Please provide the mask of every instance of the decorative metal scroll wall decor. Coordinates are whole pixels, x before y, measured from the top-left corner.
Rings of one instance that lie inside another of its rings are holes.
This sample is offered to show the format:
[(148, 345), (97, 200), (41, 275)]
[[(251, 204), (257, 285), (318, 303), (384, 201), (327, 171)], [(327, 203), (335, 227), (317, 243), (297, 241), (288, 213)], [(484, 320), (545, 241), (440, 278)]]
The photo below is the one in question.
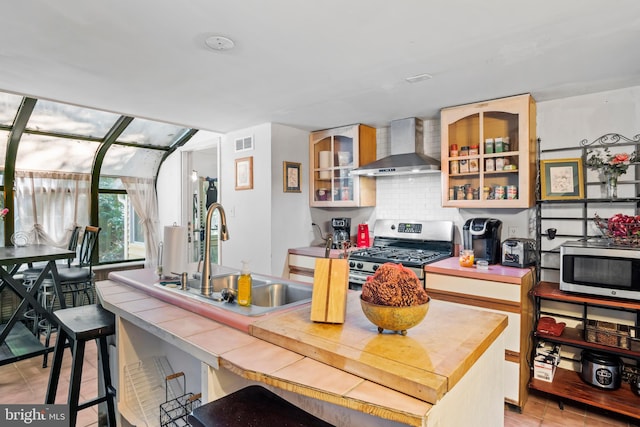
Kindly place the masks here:
[(619, 177), (626, 174), (630, 165), (637, 165), (640, 160), (639, 153), (636, 149), (631, 153), (611, 153), (609, 148), (615, 145), (616, 147), (631, 146), (635, 148), (640, 140), (640, 133), (631, 139), (616, 133), (608, 133), (590, 143), (586, 139), (581, 141), (581, 146), (587, 149), (583, 157), (583, 161), (589, 169), (600, 172), (601, 180), (605, 185), (606, 193), (606, 198), (611, 199), (617, 198), (618, 181)]
[(601, 136), (593, 141), (589, 143), (588, 139), (584, 139), (580, 142), (580, 146), (587, 147), (597, 143), (602, 146), (608, 146), (616, 144), (622, 141), (622, 144), (634, 144), (640, 142), (640, 134), (635, 135), (632, 139), (626, 137), (622, 135), (615, 133), (608, 133)]

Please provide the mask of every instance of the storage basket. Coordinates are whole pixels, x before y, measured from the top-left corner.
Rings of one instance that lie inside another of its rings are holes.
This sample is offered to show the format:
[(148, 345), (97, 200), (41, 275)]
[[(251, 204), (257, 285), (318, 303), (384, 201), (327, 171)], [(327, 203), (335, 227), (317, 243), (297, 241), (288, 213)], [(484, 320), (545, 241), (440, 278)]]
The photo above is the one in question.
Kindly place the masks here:
[(612, 243), (617, 245), (637, 247), (640, 247), (640, 221), (618, 222), (613, 222), (609, 219), (602, 219), (595, 213), (594, 218), (595, 224), (606, 239)]
[(639, 329), (631, 326), (602, 321), (587, 319), (585, 327), (585, 340), (589, 342), (596, 343), (608, 346), (636, 351), (640, 351), (640, 346), (640, 342), (637, 338)]
[[(184, 372), (180, 372), (170, 375), (165, 378), (166, 401), (160, 405), (160, 427), (185, 427), (190, 425), (187, 420), (187, 416), (194, 409), (200, 406), (201, 400), (201, 393), (195, 394), (186, 392), (186, 382)], [(174, 380), (181, 381), (182, 385), (182, 394), (174, 398), (169, 398), (169, 383)]]
[(159, 406), (168, 399), (172, 399), (183, 394), (180, 385), (175, 381), (166, 381), (167, 376), (172, 373), (169, 363), (165, 357), (150, 357), (124, 366), (126, 381), (126, 401), (129, 406), (137, 410), (137, 412), (149, 427), (159, 425)]

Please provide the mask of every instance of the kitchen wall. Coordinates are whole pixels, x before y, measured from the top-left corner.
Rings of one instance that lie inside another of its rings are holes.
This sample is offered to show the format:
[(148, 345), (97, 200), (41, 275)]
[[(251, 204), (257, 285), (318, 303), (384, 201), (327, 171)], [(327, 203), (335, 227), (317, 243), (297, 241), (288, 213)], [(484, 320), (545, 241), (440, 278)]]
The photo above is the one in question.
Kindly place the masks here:
[[(311, 213), (308, 205), (309, 197), (309, 183), (308, 179), (309, 163), (308, 132), (277, 124), (272, 124), (271, 186), (272, 190), (271, 200), (272, 220), (270, 225), (271, 229), (271, 273), (280, 276), (288, 276), (288, 268), (285, 272), (287, 253), (288, 248), (307, 246), (313, 239), (313, 232), (310, 226), (311, 221)], [(301, 163), (301, 193), (285, 193), (283, 187), (283, 161)]]
[[(239, 266), (242, 259), (250, 259), (255, 271), (280, 275), (285, 267), (286, 248), (322, 243), (321, 234), (326, 237), (331, 217), (352, 217), (352, 234), (358, 223), (369, 223), (371, 230), (376, 218), (453, 219), (458, 227), (457, 241), (461, 242), (459, 232), (466, 219), (473, 217), (494, 217), (503, 221), (502, 239), (508, 237), (508, 228), (515, 227), (517, 237), (533, 237), (535, 230), (535, 209), (459, 209), (441, 207), (441, 180), (439, 174), (430, 175), (385, 177), (377, 177), (377, 205), (373, 208), (334, 209), (308, 208), (308, 132), (282, 125), (266, 124), (224, 135), (221, 149), (220, 200), (227, 210), (231, 239), (223, 244), (222, 261), (225, 265)], [(624, 89), (537, 103), (537, 134), (542, 140), (543, 148), (578, 146), (582, 139), (593, 140), (608, 132), (615, 132), (631, 137), (640, 133), (640, 86)], [(234, 191), (234, 158), (254, 155), (254, 190)], [(282, 193), (282, 164), (284, 160), (302, 163), (302, 193)], [(423, 118), (425, 127), (425, 153), (440, 158), (440, 131), (438, 119)], [(179, 190), (179, 185), (173, 186), (176, 177), (169, 172), (180, 165), (171, 158), (163, 166), (159, 179), (159, 193)], [(180, 201), (173, 196), (159, 194), (161, 222), (170, 225), (178, 208), (174, 205)], [(253, 153), (234, 153), (232, 140), (251, 134), (255, 136), (256, 148)], [(388, 128), (378, 128), (378, 158), (390, 154)], [(310, 226), (312, 222), (317, 223), (320, 229)]]
[[(640, 134), (640, 86), (557, 100), (538, 104), (538, 134), (541, 139), (541, 150), (578, 147), (583, 139), (591, 142), (608, 133), (617, 133), (630, 138)], [(592, 216), (596, 213), (605, 218), (619, 212), (630, 214), (635, 213), (636, 203), (605, 203), (589, 205), (587, 215)], [(584, 214), (580, 205), (561, 204), (563, 205), (544, 205), (543, 216), (547, 218), (572, 217), (580, 219)], [(560, 220), (546, 219), (541, 222), (543, 233), (549, 228), (557, 228), (558, 235), (567, 234), (581, 235), (582, 231), (581, 225), (576, 222)], [(541, 153), (541, 159), (581, 157), (580, 149), (560, 152)], [(552, 240), (548, 238), (542, 238), (542, 250), (549, 251), (555, 249), (566, 240), (575, 240), (575, 238), (561, 236)], [(637, 185), (621, 185), (619, 187), (619, 196), (637, 197)], [(598, 185), (589, 185), (586, 190), (588, 198), (602, 198), (604, 189)], [(543, 264), (548, 267), (559, 267), (559, 256), (552, 254), (545, 254)], [(550, 269), (542, 271), (541, 279), (557, 282), (559, 278), (559, 272)], [(639, 179), (634, 173), (634, 168), (629, 168), (628, 172), (620, 180), (631, 181)], [(586, 170), (587, 181), (598, 182), (598, 176), (595, 171)], [(588, 232), (592, 235), (598, 235), (598, 230), (593, 227)], [(629, 152), (628, 148), (620, 150)]]
[[(221, 264), (240, 269), (243, 260), (249, 261), (252, 271), (269, 273), (271, 269), (271, 224), (272, 218), (271, 201), (271, 127), (268, 123), (227, 134), (222, 138), (220, 154), (221, 158), (220, 185), (222, 193), (219, 199), (225, 210), (230, 240), (221, 243)], [(253, 190), (235, 190), (235, 160), (245, 157), (253, 157)], [(252, 136), (254, 140), (254, 149), (249, 151), (235, 152), (235, 139), (248, 137)]]
[[(225, 208), (230, 236), (229, 240), (221, 244), (221, 264), (232, 267), (241, 267), (241, 260), (249, 260), (252, 271), (280, 276), (284, 273), (288, 248), (307, 245), (310, 239), (309, 230), (310, 216), (308, 208), (308, 185), (305, 174), (308, 169), (308, 132), (277, 124), (265, 124), (227, 134), (222, 139), (220, 153), (221, 160), (220, 179), (220, 202)], [(283, 193), (283, 161), (302, 163), (302, 193)], [(235, 159), (253, 156), (253, 190), (235, 190)], [(235, 138), (254, 137), (254, 149), (249, 151), (235, 152)]]

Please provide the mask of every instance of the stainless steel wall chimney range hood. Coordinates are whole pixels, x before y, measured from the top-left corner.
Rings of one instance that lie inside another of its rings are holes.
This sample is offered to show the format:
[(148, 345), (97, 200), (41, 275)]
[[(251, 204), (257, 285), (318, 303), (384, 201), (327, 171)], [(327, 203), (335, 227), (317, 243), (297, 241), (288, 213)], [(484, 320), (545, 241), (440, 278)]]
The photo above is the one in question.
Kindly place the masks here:
[(351, 171), (352, 175), (382, 176), (416, 174), (435, 173), (440, 173), (440, 161), (424, 154), (423, 133), (423, 124), (422, 120), (415, 118), (409, 118), (392, 121), (390, 125), (390, 133), (391, 155), (362, 166)]

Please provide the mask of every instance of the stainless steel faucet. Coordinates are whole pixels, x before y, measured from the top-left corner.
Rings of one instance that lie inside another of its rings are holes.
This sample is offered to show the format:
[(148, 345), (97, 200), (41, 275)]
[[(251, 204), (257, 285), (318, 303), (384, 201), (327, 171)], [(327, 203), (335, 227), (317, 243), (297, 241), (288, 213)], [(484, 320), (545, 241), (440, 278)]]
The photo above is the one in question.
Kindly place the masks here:
[(211, 263), (210, 259), (211, 241), (211, 225), (213, 213), (216, 209), (219, 210), (220, 216), (220, 226), (219, 231), (221, 240), (226, 241), (229, 237), (227, 229), (226, 218), (225, 212), (221, 204), (217, 203), (213, 203), (208, 207), (205, 224), (205, 244), (203, 262), (203, 269), (201, 275), (201, 294), (208, 297), (212, 294), (211, 283)]

